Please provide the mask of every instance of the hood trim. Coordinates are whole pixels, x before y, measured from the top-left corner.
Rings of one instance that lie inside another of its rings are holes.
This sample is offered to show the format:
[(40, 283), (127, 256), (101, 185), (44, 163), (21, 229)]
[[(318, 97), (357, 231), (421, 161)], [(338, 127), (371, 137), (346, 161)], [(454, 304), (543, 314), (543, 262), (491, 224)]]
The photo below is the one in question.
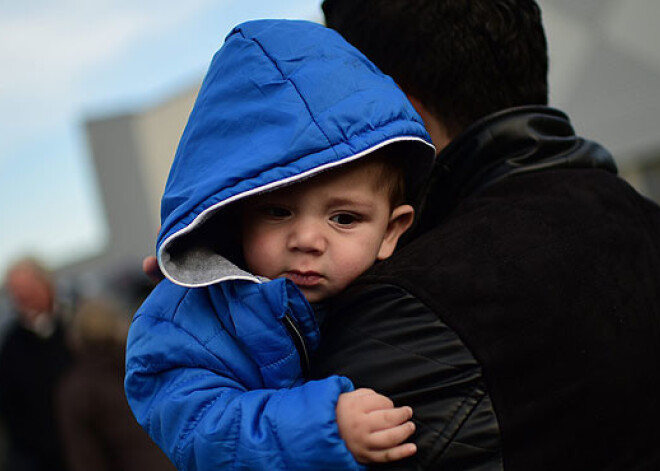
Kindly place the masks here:
[(203, 287), (226, 281), (241, 280), (257, 283), (262, 283), (269, 280), (265, 277), (257, 276), (240, 268), (225, 258), (218, 254), (219, 259), (223, 259), (227, 268), (225, 272), (214, 278), (203, 281), (190, 281), (173, 274), (165, 260), (168, 248), (178, 239), (188, 234), (196, 229), (220, 209), (241, 199), (293, 184), (309, 178), (317, 174), (349, 163), (364, 157), (386, 146), (399, 142), (417, 142), (425, 144), (435, 156), (435, 147), (424, 139), (417, 136), (401, 136), (389, 139), (351, 156), (319, 166), (299, 174), (260, 186), (234, 195), (209, 207), (196, 216), (190, 224), (175, 232), (165, 239), (158, 250), (157, 259), (161, 271), (166, 278), (177, 285), (190, 288)]

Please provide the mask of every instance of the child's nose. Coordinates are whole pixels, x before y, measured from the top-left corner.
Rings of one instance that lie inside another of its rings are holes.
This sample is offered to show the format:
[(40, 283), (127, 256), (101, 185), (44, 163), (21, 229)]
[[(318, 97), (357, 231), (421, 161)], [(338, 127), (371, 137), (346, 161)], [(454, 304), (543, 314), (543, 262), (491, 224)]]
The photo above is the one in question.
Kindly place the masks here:
[(327, 240), (323, 232), (322, 222), (311, 219), (301, 219), (294, 224), (290, 233), (288, 241), (288, 249), (309, 253), (316, 253), (321, 254), (327, 249)]

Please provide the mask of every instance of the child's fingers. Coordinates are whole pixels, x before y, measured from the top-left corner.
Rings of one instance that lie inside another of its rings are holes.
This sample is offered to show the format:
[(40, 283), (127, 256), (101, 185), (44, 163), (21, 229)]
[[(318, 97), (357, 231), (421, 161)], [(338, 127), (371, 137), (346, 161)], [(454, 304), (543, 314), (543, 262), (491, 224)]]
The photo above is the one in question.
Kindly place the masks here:
[(373, 389), (369, 388), (360, 388), (344, 394), (355, 396), (361, 396), (368, 395), (377, 394)]
[(391, 428), (409, 421), (413, 415), (413, 409), (407, 406), (395, 408), (375, 410), (369, 413), (369, 427), (371, 431), (377, 431)]
[(412, 435), (415, 430), (415, 424), (411, 421), (390, 428), (377, 431), (372, 433), (367, 437), (365, 445), (369, 450), (385, 450), (400, 444)]
[(411, 456), (415, 454), (417, 450), (416, 444), (411, 443), (406, 443), (395, 447), (383, 450), (375, 451), (370, 451), (365, 454), (366, 462), (378, 463), (382, 463), (400, 460)]
[(370, 389), (362, 388), (351, 392), (342, 394), (345, 398), (355, 404), (363, 413), (367, 413), (378, 410), (385, 409), (392, 409), (394, 406), (392, 400)]

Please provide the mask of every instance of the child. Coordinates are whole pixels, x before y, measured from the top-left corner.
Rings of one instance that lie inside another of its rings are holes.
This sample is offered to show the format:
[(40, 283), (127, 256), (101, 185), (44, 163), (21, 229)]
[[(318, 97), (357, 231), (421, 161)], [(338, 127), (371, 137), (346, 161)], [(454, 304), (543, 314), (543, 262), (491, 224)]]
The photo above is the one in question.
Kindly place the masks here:
[[(242, 24), (231, 32), (213, 60), (181, 140), (163, 197), (158, 250), (159, 265), (168, 279), (159, 284), (135, 316), (128, 339), (126, 393), (137, 419), (181, 470), (205, 469), (336, 470), (358, 469), (360, 462), (396, 460), (414, 453), (414, 444), (399, 444), (412, 433), (409, 408), (394, 408), (390, 400), (369, 390), (355, 390), (347, 378), (335, 376), (318, 381), (305, 381), (305, 369), (318, 341), (317, 321), (309, 304), (320, 302), (340, 291), (378, 259), (387, 258), (412, 220), (413, 209), (402, 202), (402, 177), (408, 190), (417, 188), (430, 167), (435, 153), (421, 120), (398, 87), (334, 32), (312, 22), (264, 20)], [(403, 156), (400, 171), (393, 156)]]

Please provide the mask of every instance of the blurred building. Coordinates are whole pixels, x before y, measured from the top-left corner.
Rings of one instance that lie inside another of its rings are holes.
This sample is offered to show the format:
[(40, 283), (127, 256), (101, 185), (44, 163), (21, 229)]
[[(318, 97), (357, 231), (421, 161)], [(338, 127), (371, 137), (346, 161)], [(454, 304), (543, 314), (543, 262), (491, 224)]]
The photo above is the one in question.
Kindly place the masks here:
[(623, 176), (643, 193), (660, 202), (660, 81), (660, 30), (657, 26), (657, 20), (660, 16), (660, 2), (653, 0), (539, 0), (547, 32), (550, 52), (550, 90), (551, 104), (568, 112), (578, 133), (602, 143), (613, 152)]
[(198, 85), (185, 90), (154, 105), (120, 114), (95, 118), (86, 121), (86, 131), (99, 186), (109, 233), (109, 242), (105, 252), (107, 262), (125, 259), (140, 260), (146, 255), (154, 251), (155, 238), (160, 225), (160, 201), (177, 145), (197, 94)]

